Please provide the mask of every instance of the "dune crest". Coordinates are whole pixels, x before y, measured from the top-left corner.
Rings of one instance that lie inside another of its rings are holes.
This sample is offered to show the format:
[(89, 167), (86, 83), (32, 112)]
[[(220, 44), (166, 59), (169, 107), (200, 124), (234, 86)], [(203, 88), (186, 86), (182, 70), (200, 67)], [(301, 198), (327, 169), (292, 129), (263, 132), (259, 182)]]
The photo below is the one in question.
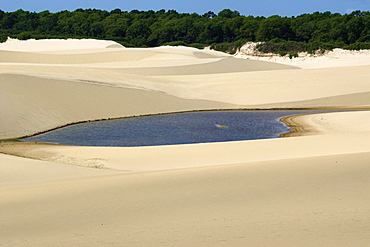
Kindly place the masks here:
[(306, 52), (297, 53), (298, 57), (289, 58), (289, 56), (282, 56), (274, 54), (264, 54), (260, 52), (256, 49), (256, 45), (260, 43), (257, 42), (248, 42), (243, 46), (242, 46), (235, 56), (240, 58), (264, 61), (268, 61), (283, 64), (295, 66), (305, 69), (320, 68), (338, 67), (357, 66), (370, 65), (370, 50), (346, 50), (338, 48), (334, 49), (331, 51), (325, 51), (324, 53), (318, 52), (314, 54), (310, 54)]
[(104, 40), (86, 39), (45, 39), (37, 40), (33, 39), (27, 40), (20, 40), (7, 37), (9, 38), (4, 43), (0, 43), (0, 50), (19, 51), (50, 51), (73, 50), (89, 49), (108, 48), (124, 48), (123, 46), (113, 41)]

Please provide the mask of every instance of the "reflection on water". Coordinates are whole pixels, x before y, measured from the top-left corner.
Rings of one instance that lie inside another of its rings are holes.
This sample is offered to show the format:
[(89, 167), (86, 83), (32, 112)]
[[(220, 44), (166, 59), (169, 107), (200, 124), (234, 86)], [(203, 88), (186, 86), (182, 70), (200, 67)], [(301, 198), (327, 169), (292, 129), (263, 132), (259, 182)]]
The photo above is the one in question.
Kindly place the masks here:
[(67, 145), (102, 146), (139, 146), (180, 144), (245, 140), (274, 138), (278, 138), (281, 134), (290, 130), (282, 123), (278, 119), (284, 116), (305, 113), (310, 113), (315, 111), (211, 111), (207, 112), (180, 113), (129, 118), (92, 122), (73, 125), (36, 136), (23, 139), (29, 141), (50, 142)]

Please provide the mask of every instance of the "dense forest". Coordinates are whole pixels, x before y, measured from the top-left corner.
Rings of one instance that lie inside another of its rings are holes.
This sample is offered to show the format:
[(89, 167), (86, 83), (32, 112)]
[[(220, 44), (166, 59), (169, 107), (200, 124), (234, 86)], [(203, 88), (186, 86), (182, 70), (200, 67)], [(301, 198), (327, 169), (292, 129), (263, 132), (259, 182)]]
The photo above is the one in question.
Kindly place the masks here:
[(153, 47), (163, 45), (185, 45), (200, 48), (211, 45), (215, 49), (233, 53), (243, 44), (249, 41), (263, 41), (259, 48), (262, 52), (272, 52), (282, 54), (295, 54), (301, 51), (313, 52), (317, 50), (329, 50), (337, 47), (347, 49), (370, 49), (370, 11), (355, 11), (350, 14), (342, 14), (327, 12), (317, 12), (310, 14), (304, 14), (294, 17), (282, 17), (277, 15), (266, 17), (243, 16), (237, 11), (225, 9), (216, 14), (210, 11), (202, 15), (194, 13), (179, 13), (175, 10), (143, 11), (134, 10), (129, 12), (118, 9), (108, 11), (93, 9), (78, 9), (74, 11), (64, 11), (53, 13), (46, 11), (37, 13), (21, 10), (13, 12), (5, 12), (0, 9), (0, 41), (5, 41), (7, 37), (22, 39), (63, 38), (93, 38), (114, 40), (128, 47)]

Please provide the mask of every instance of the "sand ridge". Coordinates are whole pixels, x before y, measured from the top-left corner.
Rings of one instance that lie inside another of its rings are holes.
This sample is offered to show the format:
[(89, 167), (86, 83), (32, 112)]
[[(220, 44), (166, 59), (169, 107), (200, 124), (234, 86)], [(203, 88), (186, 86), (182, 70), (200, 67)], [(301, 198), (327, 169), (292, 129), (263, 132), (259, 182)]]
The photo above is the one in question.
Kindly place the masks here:
[(281, 56), (274, 54), (263, 54), (259, 52), (256, 48), (257, 42), (248, 42), (243, 46), (242, 46), (235, 56), (240, 57), (245, 59), (249, 59), (263, 61), (268, 61), (287, 65), (291, 65), (306, 69), (319, 68), (342, 67), (354, 66), (369, 65), (370, 61), (369, 60), (370, 50), (347, 50), (336, 48), (330, 51), (318, 51), (314, 54), (310, 54), (306, 52), (297, 53), (298, 57)]
[(33, 39), (25, 40), (20, 40), (8, 37), (5, 43), (0, 43), (0, 50), (17, 51), (50, 51), (71, 50), (75, 50), (101, 48), (123, 48), (123, 46), (113, 41), (105, 40), (83, 39), (43, 39), (37, 40)]
[(0, 140), (29, 135), (75, 122), (109, 118), (199, 110), (257, 108), (339, 108), (362, 109), (355, 111), (289, 117), (287, 121), (305, 131), (297, 134), (304, 136), (265, 140), (131, 148), (105, 147), (74, 147), (36, 143), (0, 142), (0, 233), (0, 246), (241, 246), (368, 246), (369, 240), (370, 199), (368, 191), (369, 186), (370, 130), (369, 64), (359, 60), (347, 59), (350, 54), (339, 56), (336, 61), (320, 59), (320, 66), (301, 65), (293, 60), (287, 65), (237, 58), (218, 52), (181, 47), (137, 48), (124, 48), (111, 42), (89, 40), (73, 41), (50, 40), (46, 41), (11, 41), (0, 46)]

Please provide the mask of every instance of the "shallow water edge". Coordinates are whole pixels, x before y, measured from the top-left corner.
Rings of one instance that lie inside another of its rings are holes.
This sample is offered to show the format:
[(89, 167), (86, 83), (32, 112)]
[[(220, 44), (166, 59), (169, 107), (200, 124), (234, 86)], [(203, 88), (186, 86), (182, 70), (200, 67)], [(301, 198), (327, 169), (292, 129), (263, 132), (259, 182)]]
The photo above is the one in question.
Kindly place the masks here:
[[(35, 138), (30, 140), (24, 139), (27, 141), (55, 142), (64, 145), (103, 146), (137, 146), (170, 145), (197, 143), (235, 141), (242, 140), (265, 139), (293, 136), (295, 135), (288, 135), (296, 130), (284, 120), (287, 116), (337, 111), (332, 109), (237, 109), (223, 110), (219, 110), (187, 111), (172, 113), (151, 114), (118, 118), (105, 119), (94, 121), (84, 121), (79, 123), (91, 123), (91, 124), (73, 127), (76, 123), (71, 124), (53, 129), (58, 130), (66, 127), (71, 128), (75, 131), (73, 135), (76, 139), (73, 141), (68, 137), (70, 130), (62, 130), (62, 134), (58, 137), (57, 132), (46, 134), (51, 131), (42, 132), (50, 137), (48, 141), (47, 138)], [(104, 132), (116, 132), (115, 135), (120, 137), (115, 139), (110, 136), (102, 134), (101, 129), (104, 125), (109, 127), (105, 127)], [(152, 122), (148, 125), (141, 125), (140, 121), (148, 123), (148, 119)], [(113, 121), (118, 120), (122, 125), (118, 125), (121, 130), (117, 132), (117, 121)], [(105, 120), (113, 120), (100, 124), (98, 123)], [(146, 130), (146, 134), (141, 135), (142, 129)], [(152, 132), (156, 132), (161, 135), (153, 136)], [(231, 121), (226, 121), (231, 128), (224, 124), (226, 119)], [(179, 139), (173, 139), (173, 136), (180, 136)], [(140, 119), (140, 117), (152, 117), (154, 118), (144, 118)], [(169, 126), (164, 131), (163, 126)], [(215, 130), (215, 127), (225, 130)], [(226, 136), (220, 137), (217, 135), (224, 135), (226, 132)], [(172, 136), (167, 133), (172, 131)], [(280, 119), (281, 125), (277, 124)], [(197, 135), (205, 137), (198, 138)], [(265, 132), (261, 136), (261, 131)], [(40, 135), (31, 135), (34, 137)], [(123, 135), (120, 131), (124, 131)]]
[[(10, 139), (22, 139), (32, 137), (52, 131), (57, 130), (62, 128), (79, 124), (83, 123), (96, 122), (110, 120), (122, 119), (149, 116), (164, 115), (182, 113), (204, 112), (221, 111), (291, 111), (297, 110), (308, 111), (312, 110), (315, 111), (320, 111), (327, 112), (340, 111), (361, 110), (357, 108), (339, 107), (313, 107), (311, 108), (247, 108), (213, 109), (182, 111), (166, 112), (160, 113), (144, 114), (128, 116), (108, 118), (94, 119), (88, 120), (84, 120), (70, 123), (45, 130), (37, 132), (33, 134), (21, 136), (13, 137)], [(300, 113), (296, 115), (301, 115)]]

